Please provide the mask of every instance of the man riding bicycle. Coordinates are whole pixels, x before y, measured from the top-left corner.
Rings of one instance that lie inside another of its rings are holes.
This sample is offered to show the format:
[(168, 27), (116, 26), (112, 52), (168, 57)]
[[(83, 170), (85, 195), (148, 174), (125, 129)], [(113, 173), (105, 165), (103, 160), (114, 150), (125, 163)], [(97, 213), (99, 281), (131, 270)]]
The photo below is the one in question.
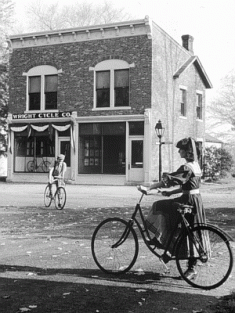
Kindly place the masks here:
[(64, 163), (65, 155), (61, 154), (59, 154), (56, 161), (55, 160), (54, 165), (49, 171), (49, 181), (50, 191), (52, 191), (52, 185), (54, 184), (56, 185), (56, 189), (62, 184), (64, 183), (64, 176), (67, 169), (67, 166), (65, 162)]

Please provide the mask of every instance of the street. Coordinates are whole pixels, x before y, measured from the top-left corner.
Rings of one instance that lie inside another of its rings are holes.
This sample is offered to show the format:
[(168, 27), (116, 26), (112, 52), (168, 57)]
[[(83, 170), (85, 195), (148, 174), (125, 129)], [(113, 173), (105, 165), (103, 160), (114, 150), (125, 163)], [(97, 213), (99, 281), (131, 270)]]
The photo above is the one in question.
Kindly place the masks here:
[[(97, 267), (92, 258), (90, 246), (92, 233), (101, 220), (109, 216), (129, 217), (140, 195), (135, 186), (106, 186), (66, 185), (68, 199), (64, 210), (56, 211), (53, 205), (49, 208), (45, 208), (43, 202), (44, 184), (20, 184), (0, 183), (0, 196), (1, 200), (0, 213), (0, 228), (1, 232), (0, 243), (1, 250), (0, 271), (0, 312), (9, 313), (32, 311), (33, 312), (72, 312), (101, 312), (134, 313), (156, 312), (161, 313), (177, 311), (181, 313), (196, 312), (214, 312), (219, 297), (230, 294), (234, 287), (235, 278), (234, 269), (228, 281), (219, 288), (209, 291), (204, 291), (190, 287), (186, 282), (178, 279), (179, 275), (173, 261), (169, 263), (170, 273), (165, 273), (165, 269), (158, 259), (148, 251), (141, 239), (139, 255), (136, 263), (129, 273), (116, 277), (102, 273)], [(233, 196), (235, 183), (224, 185), (202, 185), (202, 194), (209, 221), (217, 224), (235, 238), (235, 225)], [(143, 198), (142, 207), (146, 214), (152, 202), (163, 196), (156, 194)]]

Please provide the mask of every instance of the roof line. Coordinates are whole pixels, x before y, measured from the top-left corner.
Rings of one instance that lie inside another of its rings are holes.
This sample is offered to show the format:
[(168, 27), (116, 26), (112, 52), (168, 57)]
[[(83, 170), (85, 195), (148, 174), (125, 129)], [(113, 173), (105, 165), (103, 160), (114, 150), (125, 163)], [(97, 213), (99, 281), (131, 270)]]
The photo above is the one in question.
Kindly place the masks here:
[(198, 57), (199, 56), (191, 56), (175, 73), (173, 76), (174, 79), (179, 78), (179, 77), (187, 68), (193, 64), (194, 64), (205, 85), (206, 88), (209, 89), (213, 87), (211, 82), (202, 65)]

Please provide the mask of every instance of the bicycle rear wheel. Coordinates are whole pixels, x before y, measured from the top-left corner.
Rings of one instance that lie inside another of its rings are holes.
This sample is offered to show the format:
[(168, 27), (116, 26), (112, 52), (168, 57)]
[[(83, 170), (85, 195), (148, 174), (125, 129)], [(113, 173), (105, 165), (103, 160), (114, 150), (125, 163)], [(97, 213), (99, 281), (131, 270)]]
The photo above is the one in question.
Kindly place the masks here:
[(28, 172), (34, 172), (35, 170), (35, 162), (33, 161), (29, 161), (27, 164), (27, 168)]
[(42, 168), (43, 172), (49, 172), (49, 170), (51, 163), (48, 161), (43, 161), (42, 164)]
[[(204, 225), (200, 225), (192, 229), (192, 231), (188, 234), (184, 234), (179, 241), (176, 248), (176, 261), (177, 267), (182, 277), (186, 282), (195, 287), (207, 290), (219, 287), (221, 285), (227, 280), (232, 270), (233, 264), (233, 254), (228, 240), (225, 236), (219, 229)], [(188, 268), (189, 259), (194, 263), (195, 277), (187, 277), (185, 273)]]
[(44, 192), (44, 203), (46, 207), (49, 207), (51, 205), (52, 197), (51, 191), (49, 185), (47, 185)]
[(66, 192), (64, 187), (58, 187), (58, 188), (55, 194), (55, 205), (56, 209), (61, 210), (64, 208), (66, 201)]
[(134, 264), (136, 260), (138, 255), (139, 247), (138, 241), (136, 233), (130, 224), (124, 220), (119, 218), (109, 218), (103, 221), (98, 225), (93, 234), (91, 244), (92, 255), (96, 264), (102, 271), (106, 273), (119, 274), (124, 273), (130, 270)]

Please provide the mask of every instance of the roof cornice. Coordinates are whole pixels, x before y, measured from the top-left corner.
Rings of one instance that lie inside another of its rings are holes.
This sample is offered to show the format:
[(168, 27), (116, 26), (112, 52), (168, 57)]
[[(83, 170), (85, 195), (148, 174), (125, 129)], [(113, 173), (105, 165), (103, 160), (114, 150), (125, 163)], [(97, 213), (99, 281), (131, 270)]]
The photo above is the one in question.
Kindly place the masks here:
[(44, 46), (67, 43), (86, 41), (113, 38), (133, 36), (146, 35), (150, 38), (152, 33), (150, 20), (148, 16), (146, 16), (145, 19), (134, 20), (130, 21), (99, 25), (93, 25), (85, 27), (81, 27), (66, 29), (22, 34), (14, 35), (9, 36), (8, 42), (13, 49), (18, 48), (32, 47), (39, 46)]

